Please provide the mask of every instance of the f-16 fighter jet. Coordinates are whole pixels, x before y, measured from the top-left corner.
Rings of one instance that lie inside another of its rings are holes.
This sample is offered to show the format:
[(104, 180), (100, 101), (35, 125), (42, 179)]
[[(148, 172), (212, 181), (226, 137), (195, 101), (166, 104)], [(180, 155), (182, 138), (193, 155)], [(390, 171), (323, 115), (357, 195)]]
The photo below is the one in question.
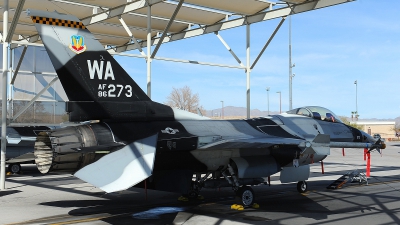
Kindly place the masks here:
[(7, 143), (6, 162), (8, 165), (8, 171), (12, 173), (21, 173), (21, 164), (30, 164), (35, 162), (34, 149), (34, 142), (35, 144), (37, 134), (43, 131), (49, 130), (49, 127), (41, 126), (24, 126), (26, 127), (20, 126), (22, 127), (7, 127), (6, 133)]
[(335, 114), (325, 108), (317, 107), (306, 107), (292, 110), (285, 114), (245, 120), (213, 120), (152, 101), (96, 39), (79, 19), (73, 16), (52, 12), (29, 10), (28, 14), (32, 19), (68, 97), (66, 108), (71, 122), (86, 121), (97, 121), (82, 125), (46, 131), (39, 134), (35, 146), (36, 165), (43, 174), (52, 171), (69, 171), (79, 178), (107, 192), (115, 192), (146, 183), (147, 187), (159, 190), (185, 193), (195, 197), (203, 187), (231, 187), (240, 198), (243, 205), (248, 206), (253, 204), (255, 196), (251, 186), (265, 183), (265, 178), (280, 172), (280, 182), (298, 182), (298, 190), (305, 193), (310, 172), (310, 163), (320, 161), (329, 155), (331, 147), (344, 147), (377, 149), (381, 148), (381, 144), (364, 132), (343, 124)]

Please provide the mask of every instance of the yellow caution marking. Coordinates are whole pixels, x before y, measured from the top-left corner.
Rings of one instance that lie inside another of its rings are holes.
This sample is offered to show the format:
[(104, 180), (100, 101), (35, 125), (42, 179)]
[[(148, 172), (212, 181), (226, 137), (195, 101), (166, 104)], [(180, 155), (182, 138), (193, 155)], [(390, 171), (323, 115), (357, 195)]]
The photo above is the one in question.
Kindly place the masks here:
[(241, 205), (237, 204), (233, 204), (231, 207), (231, 209), (238, 210), (242, 210), (245, 208)]
[(253, 203), (252, 208), (257, 209), (260, 207), (259, 204), (255, 203)]
[(101, 216), (103, 217), (90, 218), (86, 219), (74, 220), (57, 223), (53, 223), (49, 225), (58, 225), (73, 224), (87, 222), (95, 221), (100, 220), (102, 219), (112, 217), (110, 216)]
[(178, 198), (178, 201), (181, 201), (186, 202), (190, 200), (186, 197), (182, 196), (181, 196)]

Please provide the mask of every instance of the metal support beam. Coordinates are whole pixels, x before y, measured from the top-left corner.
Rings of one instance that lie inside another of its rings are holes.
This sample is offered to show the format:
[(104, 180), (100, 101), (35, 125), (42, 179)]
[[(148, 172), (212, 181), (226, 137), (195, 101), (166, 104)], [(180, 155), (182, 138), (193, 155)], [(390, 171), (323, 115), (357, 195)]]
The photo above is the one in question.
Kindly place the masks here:
[[(82, 19), (81, 20), (84, 25), (87, 26), (91, 24), (98, 23), (111, 18), (123, 15), (128, 13), (148, 6), (149, 5), (157, 4), (158, 3), (163, 1), (165, 0), (148, 0), (144, 1), (137, 1), (127, 4), (116, 7), (102, 12)], [(38, 34), (36, 34), (29, 37), (29, 42), (35, 42), (39, 40), (40, 39)], [(141, 46), (144, 47), (146, 46)]]
[[(205, 26), (187, 31), (176, 33), (167, 37), (163, 39), (162, 43), (170, 42), (193, 37), (205, 34), (233, 28), (243, 26), (243, 24), (249, 23), (250, 24), (278, 18), (284, 17), (290, 14), (296, 14), (304, 12), (322, 8), (344, 3), (351, 2), (355, 0), (315, 0), (313, 1), (308, 1), (304, 3), (296, 5), (296, 7), (292, 13), (291, 7), (286, 7), (264, 12), (249, 16), (228, 21), (223, 21), (219, 23), (214, 24)], [(127, 51), (136, 49), (133, 44), (130, 44), (118, 47), (117, 46), (116, 52)], [(157, 38), (152, 41), (152, 45), (158, 44), (160, 42), (160, 38)], [(146, 46), (145, 42), (139, 42), (142, 47)]]
[(41, 95), (51, 87), (54, 83), (55, 82), (60, 78), (56, 77), (51, 81), (49, 82), (47, 86), (42, 89), (32, 100), (17, 113), (15, 114), (11, 120), (12, 121), (13, 121), (17, 118), (29, 108)]
[(246, 90), (247, 98), (247, 119), (250, 119), (250, 71), (251, 73), (250, 64), (250, 24), (246, 24), (246, 70), (247, 88), (247, 92)]
[(24, 46), (24, 48), (21, 54), (21, 56), (16, 67), (15, 71), (10, 84), (13, 85), (14, 85), (15, 80), (19, 71), (21, 65), (24, 58), (24, 56), (27, 50), (28, 46)]
[(151, 59), (152, 61), (151, 54), (151, 5), (148, 5), (147, 9), (147, 94), (150, 99), (151, 99)]
[(260, 52), (254, 61), (251, 67), (249, 68), (252, 69), (253, 69), (256, 64), (266, 49), (267, 48), (281, 26), (285, 20), (287, 18), (283, 17), (278, 25), (271, 36), (270, 37)]
[(215, 34), (223, 44), (226, 48), (236, 60), (239, 64), (240, 66), (245, 67), (241, 61), (233, 51), (230, 47), (225, 41), (222, 37), (218, 32), (214, 32)]
[(12, 38), (13, 35), (16, 27), (18, 23), (21, 12), (22, 12), (25, 1), (26, 0), (19, 0), (18, 3), (16, 10), (15, 8), (15, 13), (13, 18), (11, 22), (10, 28), (9, 28), (6, 40), (6, 42), (11, 42)]
[(12, 41), (10, 47), (11, 49), (16, 48), (22, 46), (32, 46), (43, 47), (45, 46), (41, 43), (32, 43), (26, 40), (22, 40), (24, 41)]
[(148, 0), (144, 1), (137, 1), (124, 5), (119, 6), (100, 13), (92, 16), (81, 19), (82, 22), (85, 26), (103, 21), (108, 19), (128, 13), (148, 6), (151, 5), (164, 1), (165, 0)]
[[(201, 65), (213, 66), (220, 67), (228, 68), (241, 69), (246, 69), (246, 67), (244, 66), (229, 65), (225, 64), (220, 64), (207, 62), (203, 62), (192, 60), (187, 60), (170, 58), (162, 57), (155, 57), (155, 58), (151, 60), (157, 60), (174, 62), (185, 63)], [(120, 53), (112, 52), (108, 52), (112, 55), (124, 56), (128, 57), (141, 58), (147, 58), (147, 56), (140, 55), (136, 54)]]
[(180, 0), (173, 14), (168, 22), (168, 23), (163, 32), (162, 35), (159, 40), (160, 40), (158, 44), (156, 46), (152, 53), (151, 58), (154, 58), (164, 39), (166, 35), (167, 34), (170, 27), (175, 19), (175, 18), (179, 11), (184, 1), (185, 0)]
[(145, 56), (145, 54), (142, 49), (138, 43), (137, 39), (135, 38), (129, 28), (126, 24), (122, 17), (119, 17), (119, 20), (122, 25), (130, 37), (132, 41), (133, 40), (135, 45), (142, 55)]
[(9, 44), (6, 39), (8, 30), (9, 0), (4, 0), (3, 7), (3, 62), (2, 67), (3, 71), (2, 78), (2, 111), (1, 134), (1, 142), (0, 165), (0, 190), (5, 190), (5, 171), (6, 149), (6, 144), (7, 116), (7, 79), (8, 71), (7, 72), (8, 65), (8, 46)]

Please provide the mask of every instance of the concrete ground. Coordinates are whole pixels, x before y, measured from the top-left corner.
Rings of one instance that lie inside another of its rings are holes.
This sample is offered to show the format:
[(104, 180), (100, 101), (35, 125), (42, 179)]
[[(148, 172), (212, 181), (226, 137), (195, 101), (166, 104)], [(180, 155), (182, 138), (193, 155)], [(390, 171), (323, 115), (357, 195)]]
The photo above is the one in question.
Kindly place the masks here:
[(205, 199), (186, 202), (177, 202), (178, 194), (149, 190), (146, 201), (144, 190), (135, 188), (118, 193), (106, 194), (98, 189), (70, 175), (42, 175), (35, 169), (34, 165), (23, 165), (24, 174), (8, 176), (6, 180), (6, 190), (0, 192), (0, 224), (183, 224), (187, 225), (196, 224), (211, 224), (215, 225), (234, 224), (390, 224), (400, 224), (400, 143), (389, 143), (387, 149), (383, 150), (382, 158), (377, 152), (371, 154), (372, 158), (371, 176), (368, 180), (369, 185), (361, 185), (357, 183), (347, 184), (340, 189), (333, 190), (325, 189), (328, 185), (345, 173), (357, 169), (365, 172), (365, 163), (362, 149), (346, 149), (344, 158), (341, 149), (332, 149), (331, 154), (324, 162), (325, 175), (321, 173), (320, 163), (314, 163), (311, 168), (312, 173), (308, 183), (309, 191), (304, 194), (299, 194), (296, 189), (296, 184), (280, 184), (278, 176), (272, 176), (272, 186), (265, 185), (254, 187), (256, 195), (256, 202), (260, 205), (259, 209), (248, 208), (241, 211), (229, 209), (235, 202), (231, 188), (213, 189), (205, 189), (201, 192)]

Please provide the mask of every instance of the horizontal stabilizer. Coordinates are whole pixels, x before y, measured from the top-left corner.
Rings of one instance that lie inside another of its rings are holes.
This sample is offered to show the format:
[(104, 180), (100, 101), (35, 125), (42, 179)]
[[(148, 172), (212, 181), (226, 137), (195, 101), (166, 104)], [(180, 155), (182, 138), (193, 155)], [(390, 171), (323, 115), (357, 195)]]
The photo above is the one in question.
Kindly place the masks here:
[(78, 152), (83, 153), (87, 153), (101, 151), (113, 151), (121, 148), (126, 145), (120, 143), (112, 143), (110, 144), (87, 147), (73, 148)]
[(95, 186), (108, 193), (125, 190), (151, 176), (153, 170), (157, 139), (157, 134), (137, 141), (125, 146), (121, 149), (104, 156), (97, 161), (89, 165), (84, 167), (75, 173), (74, 175), (82, 180)]

